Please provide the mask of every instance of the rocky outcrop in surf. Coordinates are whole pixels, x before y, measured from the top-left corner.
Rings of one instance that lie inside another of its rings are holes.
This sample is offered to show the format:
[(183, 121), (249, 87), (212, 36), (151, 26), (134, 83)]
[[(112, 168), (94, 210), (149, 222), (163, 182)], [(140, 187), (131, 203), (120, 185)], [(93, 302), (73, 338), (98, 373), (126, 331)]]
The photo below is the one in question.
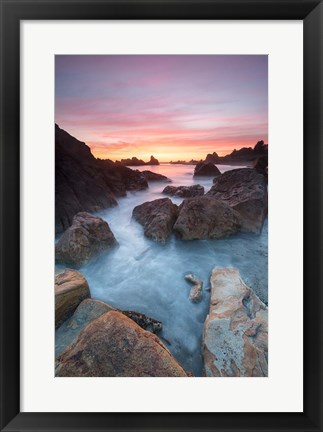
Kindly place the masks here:
[(241, 227), (241, 218), (238, 212), (232, 209), (229, 205), (210, 196), (204, 196), (185, 199), (179, 208), (179, 214), (173, 229), (177, 236), (183, 240), (206, 239), (219, 239), (233, 234), (239, 231)]
[(268, 205), (267, 188), (265, 177), (252, 168), (241, 168), (228, 171), (217, 177), (213, 180), (214, 184), (206, 196), (214, 198), (222, 202), (227, 204), (241, 215), (242, 228), (247, 231), (258, 233), (261, 231), (267, 212)]
[(213, 164), (215, 163), (207, 162), (201, 162), (197, 164), (194, 170), (194, 176), (217, 176), (221, 174), (220, 170)]
[(178, 207), (168, 198), (164, 198), (148, 202), (146, 202), (134, 208), (132, 215), (135, 220), (144, 226), (144, 232), (145, 236), (159, 243), (165, 243), (171, 233), (178, 214)]
[(117, 198), (121, 196), (125, 196), (127, 190), (141, 190), (148, 187), (147, 182), (141, 173), (116, 164), (109, 160), (103, 160), (97, 159), (93, 156), (89, 147), (84, 143), (78, 140), (55, 124), (55, 233), (61, 233), (72, 224), (73, 217), (80, 212), (94, 212), (104, 208), (112, 207), (117, 205)]
[(243, 281), (238, 270), (234, 268), (221, 268), (215, 267), (212, 272), (211, 279), (211, 290), (210, 309), (204, 325), (203, 340), (203, 352), (206, 377), (235, 377), (239, 376), (248, 377), (268, 377), (268, 310), (253, 291)]
[(151, 156), (149, 161), (148, 162), (144, 162), (142, 159), (138, 159), (137, 157), (122, 159), (120, 161), (116, 161), (117, 164), (120, 164), (124, 166), (134, 166), (153, 165), (159, 165), (159, 161), (153, 156)]
[(171, 183), (172, 181), (172, 180), (165, 176), (148, 170), (145, 170), (141, 172), (144, 177), (148, 183), (151, 182), (164, 182)]
[(55, 246), (55, 258), (57, 263), (62, 263), (77, 266), (81, 266), (87, 263), (92, 258), (100, 252), (107, 251), (111, 249), (118, 244), (107, 222), (100, 218), (85, 212), (81, 212), (74, 217), (72, 225), (65, 231)]

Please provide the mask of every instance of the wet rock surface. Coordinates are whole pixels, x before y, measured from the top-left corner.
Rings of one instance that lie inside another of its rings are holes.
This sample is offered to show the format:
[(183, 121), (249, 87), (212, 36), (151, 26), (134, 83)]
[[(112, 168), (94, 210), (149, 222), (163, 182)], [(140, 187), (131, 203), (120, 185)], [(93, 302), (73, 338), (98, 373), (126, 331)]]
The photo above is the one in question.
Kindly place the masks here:
[(201, 162), (197, 164), (194, 171), (194, 176), (217, 176), (221, 174), (220, 170), (211, 162)]
[(193, 286), (191, 289), (190, 293), (189, 298), (193, 303), (197, 303), (201, 301), (202, 299), (203, 282), (194, 275), (192, 274), (187, 274), (186, 276), (185, 274), (185, 279), (193, 284)]
[(74, 217), (72, 226), (67, 229), (56, 244), (55, 253), (56, 262), (79, 266), (83, 265), (100, 252), (109, 250), (116, 246), (117, 242), (107, 222), (100, 218), (85, 212), (81, 212)]
[(84, 276), (78, 271), (70, 269), (67, 269), (55, 276), (55, 327), (57, 328), (66, 320), (71, 317), (78, 305), (85, 299), (90, 297), (90, 292), (88, 284)]
[(267, 186), (265, 177), (253, 168), (241, 168), (228, 171), (219, 176), (214, 179), (214, 184), (206, 196), (213, 197), (227, 204), (241, 215), (242, 226), (245, 230), (257, 233), (261, 231), (267, 213), (268, 207)]
[(178, 208), (169, 198), (165, 198), (143, 203), (143, 204), (134, 207), (132, 215), (134, 219), (144, 226), (144, 232), (145, 236), (159, 243), (165, 243), (167, 239), (170, 235), (178, 214)]
[(96, 159), (92, 154), (90, 149), (85, 143), (78, 140), (55, 124), (55, 232), (60, 233), (67, 229), (72, 223), (74, 215), (80, 212), (94, 212), (106, 208), (112, 207), (117, 205), (117, 197), (125, 196), (127, 190), (143, 190), (149, 186), (141, 173), (135, 171), (117, 164), (109, 160), (104, 160)]
[(203, 340), (203, 351), (206, 376), (211, 377), (236, 377), (240, 376), (247, 377), (257, 377), (268, 376), (268, 310), (253, 291), (242, 281), (239, 271), (235, 268), (226, 268), (214, 267), (211, 277), (211, 290), (210, 309), (204, 325)]
[(76, 309), (74, 313), (68, 320), (64, 321), (60, 327), (56, 330), (55, 337), (55, 356), (57, 357), (79, 334), (83, 328), (91, 322), (110, 310), (116, 309), (106, 303), (101, 301), (89, 298), (82, 301)]
[(208, 196), (185, 199), (179, 208), (179, 215), (174, 225), (174, 231), (182, 240), (207, 239), (219, 239), (233, 234), (239, 231), (241, 227), (241, 223), (239, 213), (234, 210), (225, 203)]
[(165, 176), (148, 170), (145, 170), (141, 172), (147, 182), (153, 182), (158, 181), (170, 183), (172, 180)]
[(63, 353), (58, 357), (56, 364), (56, 376), (61, 377), (101, 377), (105, 376), (122, 377), (187, 377), (186, 373), (173, 357), (157, 336), (144, 330), (133, 321), (120, 312), (111, 311), (104, 314), (86, 326), (75, 341), (67, 347)]

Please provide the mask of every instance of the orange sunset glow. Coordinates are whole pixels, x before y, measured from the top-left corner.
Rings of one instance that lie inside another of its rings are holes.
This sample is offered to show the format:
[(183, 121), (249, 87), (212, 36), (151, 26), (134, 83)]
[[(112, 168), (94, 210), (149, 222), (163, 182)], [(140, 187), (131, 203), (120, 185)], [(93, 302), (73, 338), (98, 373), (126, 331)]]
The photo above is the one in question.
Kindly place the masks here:
[(267, 56), (234, 55), (143, 55), (59, 56), (55, 60), (55, 123), (89, 146), (96, 157), (118, 160), (134, 156), (147, 161), (152, 154), (161, 162), (180, 160), (204, 159), (207, 153), (216, 152), (222, 156), (242, 147), (253, 147), (260, 140), (268, 141), (268, 73)]

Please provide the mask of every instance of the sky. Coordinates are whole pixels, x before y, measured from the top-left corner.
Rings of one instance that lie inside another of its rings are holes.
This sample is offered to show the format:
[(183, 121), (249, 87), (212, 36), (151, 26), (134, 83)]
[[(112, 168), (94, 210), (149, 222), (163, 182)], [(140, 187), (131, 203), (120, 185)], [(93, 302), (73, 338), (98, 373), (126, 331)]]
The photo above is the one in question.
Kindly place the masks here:
[(97, 157), (115, 160), (135, 156), (146, 161), (153, 155), (162, 162), (179, 160), (204, 159), (207, 154), (216, 151), (220, 156), (242, 147), (253, 147), (260, 140), (268, 141), (268, 57), (263, 55), (100, 55), (56, 55), (55, 60), (55, 122), (62, 128), (91, 147), (92, 153)]

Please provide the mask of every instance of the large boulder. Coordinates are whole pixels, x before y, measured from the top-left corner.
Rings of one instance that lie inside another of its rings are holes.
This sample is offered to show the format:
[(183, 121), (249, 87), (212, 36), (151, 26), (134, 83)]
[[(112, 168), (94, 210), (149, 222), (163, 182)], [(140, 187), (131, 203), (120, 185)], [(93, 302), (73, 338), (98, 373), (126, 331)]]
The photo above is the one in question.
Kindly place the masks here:
[(221, 173), (217, 167), (211, 162), (201, 162), (197, 164), (194, 171), (194, 176), (217, 176), (221, 174)]
[(108, 250), (114, 247), (117, 243), (117, 242), (107, 222), (100, 218), (84, 212), (80, 212), (74, 217), (72, 226), (67, 229), (56, 244), (55, 253), (56, 262), (60, 263), (71, 264), (75, 266), (81, 266), (88, 262), (93, 257), (100, 252)]
[(172, 180), (165, 176), (148, 170), (144, 170), (143, 172), (142, 170), (142, 175), (143, 175), (147, 182), (156, 182), (158, 181), (170, 183), (171, 181)]
[(167, 195), (186, 198), (191, 197), (199, 196), (203, 196), (204, 194), (204, 187), (198, 184), (190, 186), (166, 186), (162, 192), (163, 193)]
[(113, 307), (101, 301), (88, 298), (80, 303), (70, 318), (62, 323), (62, 325), (56, 330), (55, 335), (55, 356), (57, 357), (79, 334), (90, 322), (98, 318), (105, 313), (111, 310), (116, 310)]
[(142, 329), (133, 321), (120, 312), (111, 311), (104, 314), (86, 326), (75, 341), (58, 357), (56, 364), (56, 376), (63, 377), (151, 377), (186, 377), (187, 375), (183, 369), (172, 356), (168, 350), (155, 335)]
[(211, 197), (205, 196), (185, 199), (179, 208), (179, 214), (173, 229), (178, 236), (183, 240), (204, 239), (219, 239), (233, 234), (239, 231), (241, 226), (240, 217), (238, 213), (226, 204)]
[(268, 375), (268, 310), (253, 291), (242, 281), (239, 271), (234, 268), (222, 268), (214, 267), (211, 277), (211, 288), (210, 309), (204, 325), (203, 340), (202, 344), (206, 376), (213, 377), (241, 376), (246, 377), (263, 377)]
[(143, 203), (143, 204), (134, 207), (132, 215), (134, 219), (144, 226), (144, 234), (149, 238), (160, 243), (165, 243), (171, 233), (178, 214), (178, 208), (169, 198), (165, 198)]
[(72, 315), (80, 303), (85, 299), (90, 297), (90, 292), (88, 284), (82, 273), (71, 269), (67, 269), (55, 276), (55, 327), (57, 328)]
[(261, 231), (267, 212), (268, 207), (267, 186), (265, 177), (253, 168), (241, 168), (228, 171), (219, 176), (214, 179), (214, 184), (210, 190), (206, 195), (226, 203), (232, 208), (240, 213), (242, 217), (242, 226), (245, 230), (257, 233)]

